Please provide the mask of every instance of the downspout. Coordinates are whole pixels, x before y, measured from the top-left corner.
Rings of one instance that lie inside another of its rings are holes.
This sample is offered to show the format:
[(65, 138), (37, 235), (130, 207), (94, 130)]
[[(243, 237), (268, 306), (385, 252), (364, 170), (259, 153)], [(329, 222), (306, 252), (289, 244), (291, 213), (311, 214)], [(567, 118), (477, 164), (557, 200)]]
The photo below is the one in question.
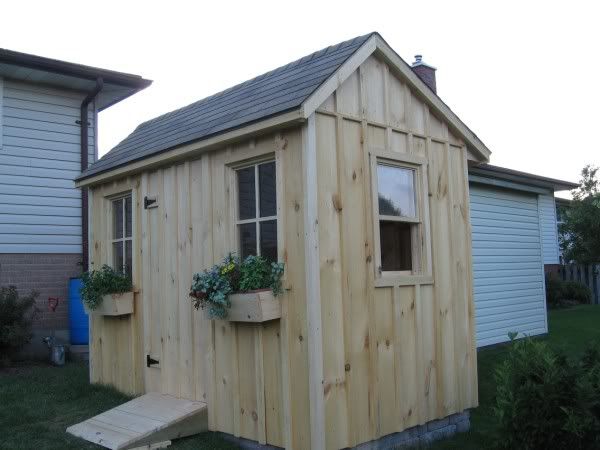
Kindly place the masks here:
[[(99, 76), (96, 80), (96, 84), (93, 90), (89, 92), (82, 102), (80, 110), (80, 136), (81, 150), (80, 154), (81, 166), (81, 172), (85, 171), (88, 167), (88, 156), (89, 152), (88, 133), (89, 133), (88, 110), (89, 105), (96, 97), (103, 87), (103, 79)], [(81, 191), (81, 213), (82, 235), (82, 261), (83, 271), (87, 271), (89, 263), (88, 246), (88, 190), (85, 186)]]

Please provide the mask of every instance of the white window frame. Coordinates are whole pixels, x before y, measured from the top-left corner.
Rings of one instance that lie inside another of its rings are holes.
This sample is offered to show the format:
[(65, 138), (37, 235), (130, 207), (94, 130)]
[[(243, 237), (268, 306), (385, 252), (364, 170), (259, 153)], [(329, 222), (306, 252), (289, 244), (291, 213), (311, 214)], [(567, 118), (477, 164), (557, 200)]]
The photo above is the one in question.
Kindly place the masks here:
[[(371, 182), (373, 217), (374, 248), (375, 262), (374, 266), (376, 285), (381, 287), (388, 286), (415, 284), (432, 284), (431, 249), (427, 171), (427, 160), (417, 155), (377, 150), (373, 150), (369, 152), (371, 171)], [(414, 171), (415, 217), (379, 215), (378, 195), (379, 189), (377, 168), (380, 164)], [(381, 248), (380, 221), (402, 222), (411, 224), (411, 246), (412, 270), (406, 271), (383, 271), (381, 267)]]
[[(279, 256), (280, 248), (280, 237), (278, 210), (279, 212), (278, 201), (278, 191), (279, 176), (276, 159), (271, 155), (263, 158), (232, 166), (234, 173), (233, 180), (235, 196), (234, 197), (235, 221), (235, 235), (237, 252), (240, 257), (242, 257), (240, 236), (239, 231), (240, 225), (255, 223), (256, 241), (256, 254), (261, 257), (260, 232), (260, 223), (274, 220), (276, 224), (277, 236), (277, 251)], [(276, 180), (275, 186), (276, 190), (276, 214), (272, 216), (260, 217), (260, 205), (259, 166), (268, 163), (274, 163)], [(240, 213), (239, 208), (239, 194), (238, 171), (250, 167), (254, 167), (255, 199), (255, 218), (240, 220), (239, 217)]]
[[(134, 232), (134, 202), (133, 193), (131, 191), (107, 198), (111, 203), (111, 235), (110, 246), (112, 266), (113, 266), (115, 270), (123, 271), (125, 266), (119, 268), (115, 267), (116, 263), (114, 249), (114, 243), (122, 242), (122, 259), (125, 265), (126, 262), (126, 242), (130, 240), (132, 249), (131, 276), (133, 279), (134, 267), (133, 269), (134, 261), (134, 242), (133, 238)], [(114, 206), (116, 201), (123, 200), (121, 208), (122, 208), (122, 224), (123, 236), (120, 238), (115, 238), (114, 233), (115, 216), (116, 212)], [(126, 237), (126, 198), (131, 198), (131, 237)]]

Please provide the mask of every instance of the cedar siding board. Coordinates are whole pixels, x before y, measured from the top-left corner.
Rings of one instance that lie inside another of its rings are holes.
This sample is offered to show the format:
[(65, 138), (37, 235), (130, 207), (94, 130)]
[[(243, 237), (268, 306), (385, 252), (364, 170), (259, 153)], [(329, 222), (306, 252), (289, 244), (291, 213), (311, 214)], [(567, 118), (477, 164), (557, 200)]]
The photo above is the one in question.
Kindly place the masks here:
[[(1, 119), (0, 180), (0, 253), (82, 253), (81, 220), (81, 191), (75, 188), (73, 180), (80, 172), (80, 127), (76, 122), (79, 118), (80, 106), (85, 94), (18, 81), (4, 79), (0, 112)], [(89, 135), (89, 161), (96, 161), (95, 139), (95, 111), (91, 104)]]
[[(208, 402), (208, 429), (288, 448), (345, 448), (478, 406), (467, 167), (467, 144), (450, 131), (439, 112), (424, 102), (423, 96), (383, 59), (373, 53), (358, 65), (304, 123), (279, 131), (241, 138), (238, 142), (105, 182), (93, 183), (90, 188), (90, 259), (93, 269), (111, 261), (111, 196), (131, 190), (134, 207), (134, 283), (136, 287), (134, 314), (121, 320), (91, 319), (90, 380), (108, 384), (130, 393), (158, 392)], [(267, 157), (275, 159), (277, 176), (278, 257), (286, 264), (280, 319), (258, 325), (204, 319), (202, 313), (194, 310), (188, 295), (192, 274), (219, 262), (229, 251), (237, 251), (235, 164)], [(430, 237), (418, 246), (428, 262), (423, 276), (381, 280), (376, 269), (370, 162), (375, 153), (398, 159), (423, 160), (425, 174), (418, 189), (426, 206), (422, 219)], [(143, 197), (157, 197), (157, 208), (143, 209)], [(168, 115), (146, 125), (161, 130)], [(157, 366), (145, 367), (146, 354), (160, 361)]]

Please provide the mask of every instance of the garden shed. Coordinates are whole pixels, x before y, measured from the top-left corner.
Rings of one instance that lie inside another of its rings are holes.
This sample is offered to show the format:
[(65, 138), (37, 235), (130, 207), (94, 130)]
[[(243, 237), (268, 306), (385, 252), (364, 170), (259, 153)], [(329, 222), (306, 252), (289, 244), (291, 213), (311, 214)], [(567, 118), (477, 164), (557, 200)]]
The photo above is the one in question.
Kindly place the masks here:
[[(133, 313), (123, 316), (90, 316), (90, 379), (135, 394), (155, 392), (207, 403), (209, 429), (280, 447), (302, 449), (347, 448), (388, 436), (408, 437), (398, 432), (453, 416), (432, 426), (413, 428), (424, 432), (452, 424), (462, 412), (478, 405), (469, 212), (468, 162), (487, 162), (490, 151), (417, 75), (421, 62), (413, 67), (404, 62), (376, 32), (322, 50), (208, 98), (141, 124), (133, 133), (81, 175), (77, 186), (89, 188), (90, 262), (97, 269), (103, 264), (130, 267), (135, 288)], [(219, 262), (230, 251), (243, 255), (258, 253), (285, 263), (280, 318), (263, 322), (208, 320), (192, 307), (189, 294), (193, 274)]]

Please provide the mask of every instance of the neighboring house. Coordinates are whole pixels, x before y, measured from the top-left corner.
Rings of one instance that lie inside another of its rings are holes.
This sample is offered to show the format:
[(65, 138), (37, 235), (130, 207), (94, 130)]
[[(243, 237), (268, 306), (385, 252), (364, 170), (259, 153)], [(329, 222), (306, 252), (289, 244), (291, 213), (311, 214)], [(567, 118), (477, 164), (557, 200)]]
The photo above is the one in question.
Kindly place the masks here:
[[(79, 276), (86, 261), (86, 237), (87, 216), (81, 214), (82, 206), (86, 210), (87, 196), (74, 186), (74, 178), (90, 163), (97, 159), (97, 113), (148, 86), (151, 82), (138, 76), (111, 71), (0, 49), (0, 286), (16, 285), (22, 295), (34, 289), (40, 293), (37, 303), (40, 313), (35, 323), (33, 344), (41, 344), (40, 336), (55, 333), (58, 338), (68, 344), (67, 288), (69, 277)], [(57, 300), (58, 304), (54, 313), (50, 308)]]
[[(109, 384), (129, 393), (157, 392), (207, 403), (209, 429), (281, 447), (302, 449), (345, 448), (389, 436), (381, 445), (391, 446), (395, 440), (448, 434), (465, 427), (463, 412), (478, 405), (468, 187), (468, 161), (487, 162), (490, 152), (476, 136), (416, 73), (431, 81), (436, 70), (418, 61), (412, 70), (376, 32), (325, 49), (205, 99), (141, 124), (134, 132), (77, 178), (77, 186), (90, 188), (90, 264), (132, 267), (135, 292), (133, 313), (116, 319), (93, 314), (90, 325), (91, 381)], [(233, 250), (243, 256), (257, 253), (286, 263), (280, 318), (261, 323), (207, 320), (202, 312), (193, 309), (189, 296), (192, 274), (208, 268)], [(104, 432), (90, 421), (86, 436), (95, 440)], [(124, 439), (140, 430), (123, 430)], [(419, 426), (451, 415), (450, 419)], [(125, 224), (113, 229), (112, 220)]]
[(546, 308), (544, 275), (545, 271), (556, 271), (560, 262), (554, 192), (576, 188), (577, 184), (481, 163), (469, 169), (473, 263), (477, 346), (483, 346), (507, 341), (509, 332), (518, 332), (520, 336), (548, 333)]

